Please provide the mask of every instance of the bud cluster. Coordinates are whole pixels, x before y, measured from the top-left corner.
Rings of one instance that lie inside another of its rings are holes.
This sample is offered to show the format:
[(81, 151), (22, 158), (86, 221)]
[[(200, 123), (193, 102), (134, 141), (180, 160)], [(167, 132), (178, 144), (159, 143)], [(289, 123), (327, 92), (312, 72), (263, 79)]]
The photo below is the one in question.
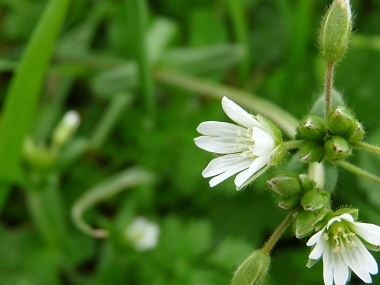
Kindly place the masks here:
[(304, 118), (297, 129), (296, 138), (305, 142), (300, 149), (301, 161), (309, 163), (314, 162), (320, 162), (324, 160), (333, 161), (341, 160), (351, 155), (353, 145), (363, 139), (365, 134), (362, 126), (350, 110), (342, 106), (336, 106), (328, 115), (327, 122), (319, 116), (310, 115)]
[(323, 219), (330, 210), (330, 195), (322, 190), (316, 187), (314, 182), (308, 175), (304, 174), (296, 175), (292, 173), (282, 173), (268, 180), (267, 183), (270, 189), (280, 197), (280, 200), (278, 206), (284, 210), (293, 210), (297, 209), (298, 214), (294, 222), (294, 229), (297, 237), (299, 238), (309, 235), (314, 229), (314, 225), (319, 221)]

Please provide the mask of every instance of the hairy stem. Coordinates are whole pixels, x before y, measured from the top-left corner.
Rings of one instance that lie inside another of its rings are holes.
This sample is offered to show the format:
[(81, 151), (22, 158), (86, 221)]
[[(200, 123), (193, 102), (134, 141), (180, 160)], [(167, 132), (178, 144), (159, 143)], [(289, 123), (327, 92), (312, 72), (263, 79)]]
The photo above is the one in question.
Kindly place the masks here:
[(359, 148), (359, 149), (371, 152), (378, 154), (380, 154), (380, 147), (378, 146), (373, 145), (363, 142), (359, 142), (355, 144), (355, 147)]
[(334, 63), (332, 62), (327, 62), (326, 72), (325, 83), (325, 113), (326, 119), (331, 108), (331, 104), (332, 100), (331, 96), (333, 83), (333, 75)]
[(287, 216), (279, 226), (273, 233), (265, 244), (262, 249), (262, 252), (265, 254), (269, 254), (279, 239), (296, 216), (296, 213), (292, 212)]
[(344, 169), (353, 173), (364, 177), (378, 184), (380, 184), (380, 177), (366, 171), (348, 162), (344, 161), (339, 161), (341, 162), (337, 162), (337, 165)]

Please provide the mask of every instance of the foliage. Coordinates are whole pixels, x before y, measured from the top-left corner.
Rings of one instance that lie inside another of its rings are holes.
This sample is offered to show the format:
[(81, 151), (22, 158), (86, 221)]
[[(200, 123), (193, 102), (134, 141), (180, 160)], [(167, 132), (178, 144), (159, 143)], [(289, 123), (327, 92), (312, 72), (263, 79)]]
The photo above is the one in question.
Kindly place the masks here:
[[(209, 92), (197, 92), (193, 82), (219, 87), (228, 86), (239, 93), (247, 108), (255, 111), (255, 100), (268, 99), (301, 120), (322, 92), (324, 67), (315, 47), (316, 32), (325, 7), (330, 1), (239, 0), (211, 1), (185, 1), (165, 0), (157, 1), (119, 0), (109, 1), (81, 0), (71, 1), (51, 58), (48, 49), (28, 46), (36, 35), (35, 29), (50, 0), (0, 0), (0, 92), (3, 109), (0, 128), (8, 128), (5, 138), (0, 136), (0, 201), (2, 220), (0, 227), (0, 284), (171, 284), (198, 285), (229, 284), (235, 269), (253, 249), (261, 246), (284, 217), (280, 211), (273, 211), (273, 194), (268, 191), (265, 181), (273, 172), (260, 177), (250, 188), (237, 193), (231, 179), (212, 190), (200, 174), (210, 159), (210, 154), (200, 151), (193, 142), (198, 124), (204, 120), (225, 120), (219, 101)], [(355, 18), (354, 33), (349, 52), (336, 68), (335, 87), (341, 91), (368, 133), (374, 133), (368, 140), (380, 144), (377, 114), (380, 103), (378, 78), (380, 55), (378, 41), (380, 1), (376, 0), (352, 2), (353, 9), (360, 17)], [(97, 240), (86, 235), (77, 228), (71, 217), (71, 209), (80, 198), (97, 185), (132, 167), (139, 167), (152, 175), (154, 179), (140, 183), (101, 200), (84, 214), (83, 218), (96, 228), (105, 228), (110, 234), (110, 238)], [(306, 269), (308, 249), (295, 239), (284, 237), (273, 252), (270, 275), (265, 284), (318, 284), (322, 282), (321, 268)], [(328, 181), (333, 189), (339, 173), (338, 189), (333, 195), (337, 205), (350, 204), (361, 209), (360, 219), (375, 223), (380, 221), (379, 186), (359, 179), (330, 165)], [(79, 111), (81, 123), (76, 135), (62, 148), (47, 169), (38, 168), (24, 157), (21, 163), (18, 158), (23, 137), (28, 135), (42, 150), (49, 149), (51, 135), (64, 113), (72, 109)], [(159, 224), (161, 232), (158, 245), (154, 250), (138, 252), (123, 239), (125, 227), (137, 216), (145, 216)], [(28, 51), (33, 58), (29, 63), (16, 91), (13, 111), (8, 116), (5, 107), (9, 99), (13, 75)], [(355, 153), (350, 160), (375, 173), (379, 170), (379, 160), (371, 155)], [(31, 90), (24, 80), (29, 77), (45, 88), (38, 93), (38, 86)], [(42, 38), (54, 42), (54, 31)], [(65, 14), (62, 7), (50, 16)], [(50, 64), (46, 73), (43, 64), (50, 58)], [(6, 150), (1, 148), (3, 140), (8, 141)], [(10, 138), (18, 130), (15, 142)], [(379, 276), (374, 276), (374, 283), (380, 282)], [(300, 167), (296, 162), (289, 167)], [(53, 24), (44, 27), (54, 29)]]

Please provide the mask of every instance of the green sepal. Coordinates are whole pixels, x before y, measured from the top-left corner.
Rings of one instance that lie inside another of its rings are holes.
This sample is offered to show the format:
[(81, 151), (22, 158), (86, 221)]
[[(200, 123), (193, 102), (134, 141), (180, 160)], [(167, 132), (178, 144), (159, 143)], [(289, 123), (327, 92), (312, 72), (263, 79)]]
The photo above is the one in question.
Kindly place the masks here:
[(238, 268), (234, 274), (231, 285), (261, 285), (268, 273), (270, 267), (271, 259), (268, 253), (266, 253), (261, 250), (256, 250), (246, 259), (243, 262)]
[(300, 147), (300, 160), (305, 163), (320, 162), (323, 160), (325, 154), (324, 151), (324, 147), (320, 143), (313, 141), (308, 141)]
[(328, 194), (320, 191), (319, 189), (313, 189), (311, 190), (306, 192), (303, 196), (301, 200), (301, 204), (304, 209), (305, 210), (309, 211), (313, 211), (318, 210), (322, 208), (327, 204), (329, 204), (330, 199)]
[(331, 161), (336, 161), (341, 160), (351, 155), (352, 153), (351, 148), (347, 141), (343, 138), (338, 136), (333, 136), (328, 139), (325, 143), (325, 153), (326, 159), (330, 160)]
[(281, 144), (283, 141), (282, 137), (282, 133), (280, 129), (268, 119), (265, 117), (259, 114), (256, 117), (257, 120), (267, 129), (271, 130), (273, 136), (277, 144)]
[(355, 220), (357, 220), (358, 219), (359, 211), (358, 209), (352, 208), (343, 208), (336, 210), (331, 218), (342, 215), (343, 214), (347, 214), (351, 215), (354, 219)]
[(268, 165), (273, 166), (278, 164), (283, 161), (284, 158), (287, 153), (287, 150), (285, 144), (282, 142), (272, 151)]
[[(305, 237), (312, 233), (312, 231), (319, 230), (320, 230), (321, 226), (319, 225), (321, 221), (325, 218), (327, 214), (331, 212), (329, 208), (322, 208), (321, 210), (317, 211), (300, 211), (300, 212), (297, 216), (293, 224), (293, 226), (294, 232), (296, 237), (300, 239)], [(321, 223), (321, 225), (323, 224), (324, 225), (326, 223)]]
[(300, 193), (302, 189), (301, 186), (301, 181), (298, 175), (293, 174), (293, 173), (288, 172), (286, 173), (282, 173), (275, 176), (267, 180), (267, 184), (270, 189), (271, 190), (275, 193), (283, 197), (290, 197), (292, 196)]
[(285, 197), (286, 196), (281, 197), (280, 202), (279, 200), (278, 206), (279, 208), (285, 211), (293, 210), (295, 208), (299, 206), (300, 200), (301, 199), (300, 195), (291, 195), (293, 196)]
[(315, 185), (315, 182), (308, 176), (310, 175), (304, 174), (299, 174), (299, 178), (300, 178), (303, 190), (306, 191), (313, 189)]
[(327, 128), (324, 119), (318, 116), (310, 115), (308, 115), (301, 120), (300, 124), (297, 129), (296, 139), (317, 140), (318, 140), (322, 139), (325, 135)]
[(357, 126), (357, 122), (358, 123), (353, 114), (350, 110), (342, 106), (339, 106), (335, 108), (329, 113), (327, 123), (329, 132), (334, 135), (347, 136), (350, 131), (352, 132)]
[(356, 143), (362, 141), (365, 135), (365, 132), (363, 127), (360, 122), (356, 121), (354, 126), (349, 130), (348, 137), (349, 142), (354, 143)]

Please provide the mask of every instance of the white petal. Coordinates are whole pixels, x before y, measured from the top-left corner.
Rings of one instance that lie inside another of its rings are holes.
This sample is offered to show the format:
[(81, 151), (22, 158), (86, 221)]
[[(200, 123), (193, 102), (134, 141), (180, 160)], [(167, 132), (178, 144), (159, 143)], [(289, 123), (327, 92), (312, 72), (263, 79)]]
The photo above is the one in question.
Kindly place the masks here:
[(345, 262), (341, 253), (332, 253), (334, 260), (334, 281), (336, 285), (345, 285), (349, 278), (349, 270), (348, 266)]
[(377, 271), (377, 266), (376, 262), (370, 253), (366, 249), (359, 239), (357, 238), (353, 239), (357, 244), (356, 246), (346, 250), (344, 256), (345, 261), (356, 275), (366, 283), (371, 283), (372, 280), (368, 270)]
[(353, 231), (363, 239), (369, 243), (375, 245), (380, 245), (380, 228), (379, 226), (367, 223), (362, 223), (354, 222), (356, 223), (352, 223)]
[(324, 284), (327, 285), (332, 285), (333, 283), (334, 262), (334, 261), (331, 256), (331, 250), (330, 248), (326, 250), (323, 255), (323, 272)]
[(225, 112), (229, 118), (239, 124), (248, 128), (255, 126), (259, 127), (260, 125), (256, 119), (255, 120), (254, 116), (248, 113), (242, 108), (232, 101), (227, 98), (228, 97), (223, 97), (222, 102), (222, 106)]
[(244, 162), (243, 162), (239, 165), (235, 165), (227, 171), (211, 179), (209, 183), (211, 188), (218, 184), (225, 180), (231, 176), (244, 169), (245, 169)]
[(213, 176), (218, 175), (227, 171), (228, 171), (236, 166), (240, 166), (243, 170), (244, 169), (248, 168), (251, 163), (251, 159), (246, 158), (248, 157), (243, 157), (239, 154), (227, 154), (229, 155), (220, 156), (212, 160), (204, 170), (202, 173), (203, 177), (207, 178)]
[(322, 237), (317, 243), (315, 247), (313, 249), (309, 255), (309, 259), (313, 259), (316, 260), (320, 259), (324, 251), (329, 250), (329, 246), (327, 241), (325, 241)]
[(197, 131), (202, 134), (204, 135), (211, 136), (236, 136), (238, 132), (242, 132), (243, 133), (247, 131), (247, 129), (230, 123), (213, 121), (206, 121), (208, 122), (203, 122), (197, 127)]
[(354, 218), (352, 217), (353, 216), (347, 213), (344, 214), (340, 215), (338, 218), (342, 220), (348, 221), (348, 222), (352, 223), (354, 222)]
[(238, 191), (242, 189), (253, 181), (259, 177), (268, 170), (270, 166), (267, 165), (258, 171), (242, 184), (239, 186), (236, 185), (236, 181), (235, 180), (236, 190), (238, 190)]
[(321, 240), (324, 233), (326, 227), (324, 227), (324, 228), (315, 234), (310, 238), (306, 244), (308, 246), (312, 246), (316, 244), (319, 240)]
[(248, 147), (252, 145), (251, 143), (247, 142), (241, 142), (237, 143), (236, 138), (220, 137), (201, 136), (194, 139), (195, 144), (200, 148), (213, 153), (222, 154), (226, 154), (242, 152), (248, 149)]
[(253, 138), (255, 144), (254, 145), (251, 152), (257, 156), (260, 156), (265, 155), (270, 156), (271, 153), (275, 147), (275, 142), (271, 135), (259, 128), (254, 127), (253, 129), (252, 127), (252, 140)]
[(248, 169), (238, 174), (235, 179), (235, 185), (239, 188), (259, 170), (268, 163), (268, 159), (265, 157), (257, 157), (251, 164)]

